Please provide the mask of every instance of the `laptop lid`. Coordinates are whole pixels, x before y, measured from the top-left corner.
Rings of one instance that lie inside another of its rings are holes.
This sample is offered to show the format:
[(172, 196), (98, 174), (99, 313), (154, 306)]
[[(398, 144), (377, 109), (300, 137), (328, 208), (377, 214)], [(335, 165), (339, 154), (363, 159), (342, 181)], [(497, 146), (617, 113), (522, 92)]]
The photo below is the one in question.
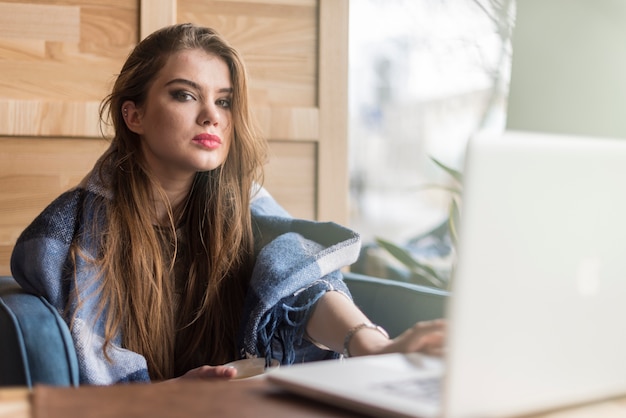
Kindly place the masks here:
[(464, 192), (458, 251), (459, 257), (448, 314), (450, 323), (444, 410), (446, 416), (498, 416), (527, 413), (604, 398), (626, 393), (626, 334), (620, 320), (626, 316), (626, 258), (624, 254), (626, 235), (626, 140), (567, 136), (539, 133), (509, 131), (502, 134), (480, 133), (468, 143), (464, 173)]
[(622, 255), (626, 233), (626, 196), (621, 190), (626, 178), (626, 140), (576, 137), (539, 133), (509, 131), (497, 134), (482, 133), (469, 140), (464, 169), (464, 188), (458, 251), (459, 259), (446, 315), (450, 323), (442, 394), (438, 405), (419, 402), (409, 394), (401, 402), (397, 393), (387, 395), (381, 388), (391, 386), (394, 381), (408, 384), (410, 378), (437, 375), (443, 371), (432, 359), (397, 355), (356, 358), (338, 362), (321, 362), (281, 368), (267, 375), (270, 381), (306, 396), (381, 417), (397, 416), (496, 417), (527, 414), (615, 396), (626, 393), (626, 334), (619, 321), (626, 316), (626, 257)]

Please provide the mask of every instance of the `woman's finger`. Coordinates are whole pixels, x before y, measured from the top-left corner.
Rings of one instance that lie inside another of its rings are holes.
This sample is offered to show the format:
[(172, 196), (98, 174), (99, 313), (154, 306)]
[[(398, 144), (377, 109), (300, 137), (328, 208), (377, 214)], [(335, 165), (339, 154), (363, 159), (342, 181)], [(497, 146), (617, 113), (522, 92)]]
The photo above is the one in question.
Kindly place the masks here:
[(191, 370), (183, 375), (182, 378), (195, 379), (220, 378), (224, 378), (231, 379), (236, 377), (237, 371), (235, 368), (226, 366), (202, 366)]

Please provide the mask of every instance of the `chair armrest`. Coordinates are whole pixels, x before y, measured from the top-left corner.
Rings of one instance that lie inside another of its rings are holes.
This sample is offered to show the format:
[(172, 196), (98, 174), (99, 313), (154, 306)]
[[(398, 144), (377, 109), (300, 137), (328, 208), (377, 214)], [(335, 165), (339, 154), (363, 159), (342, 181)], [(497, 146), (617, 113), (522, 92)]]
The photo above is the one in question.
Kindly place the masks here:
[(66, 324), (54, 307), (42, 297), (31, 294), (23, 290), (12, 277), (0, 276), (0, 386), (24, 386), (31, 387), (37, 384), (44, 384), (62, 386), (78, 386), (79, 382), (78, 363), (72, 339)]
[(445, 313), (445, 304), (449, 295), (449, 292), (427, 287), (387, 279), (383, 279), (354, 273), (346, 272), (344, 276), (344, 280), (348, 287), (356, 304), (369, 318), (373, 322), (384, 327), (392, 338), (410, 327), (418, 321), (443, 318)]

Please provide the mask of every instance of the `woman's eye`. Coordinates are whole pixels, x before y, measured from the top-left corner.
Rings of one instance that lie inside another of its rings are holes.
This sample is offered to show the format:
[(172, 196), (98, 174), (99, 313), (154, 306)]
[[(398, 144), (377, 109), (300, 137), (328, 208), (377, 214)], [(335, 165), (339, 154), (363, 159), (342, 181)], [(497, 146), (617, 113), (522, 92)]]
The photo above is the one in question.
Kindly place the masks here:
[(226, 99), (221, 99), (217, 101), (217, 105), (223, 108), (230, 108), (231, 103), (230, 100)]
[(177, 100), (183, 102), (183, 101), (187, 101), (194, 100), (194, 96), (190, 93), (185, 91), (180, 90), (182, 91), (175, 91), (171, 93), (172, 97)]

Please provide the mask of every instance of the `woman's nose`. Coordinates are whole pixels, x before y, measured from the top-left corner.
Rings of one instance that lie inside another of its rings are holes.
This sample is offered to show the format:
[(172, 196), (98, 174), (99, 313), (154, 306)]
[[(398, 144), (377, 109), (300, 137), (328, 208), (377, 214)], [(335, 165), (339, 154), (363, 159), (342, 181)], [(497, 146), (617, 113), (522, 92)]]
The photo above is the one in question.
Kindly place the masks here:
[(202, 125), (218, 125), (220, 117), (218, 109), (215, 105), (207, 104), (209, 105), (204, 106), (202, 111), (199, 113), (198, 123)]

